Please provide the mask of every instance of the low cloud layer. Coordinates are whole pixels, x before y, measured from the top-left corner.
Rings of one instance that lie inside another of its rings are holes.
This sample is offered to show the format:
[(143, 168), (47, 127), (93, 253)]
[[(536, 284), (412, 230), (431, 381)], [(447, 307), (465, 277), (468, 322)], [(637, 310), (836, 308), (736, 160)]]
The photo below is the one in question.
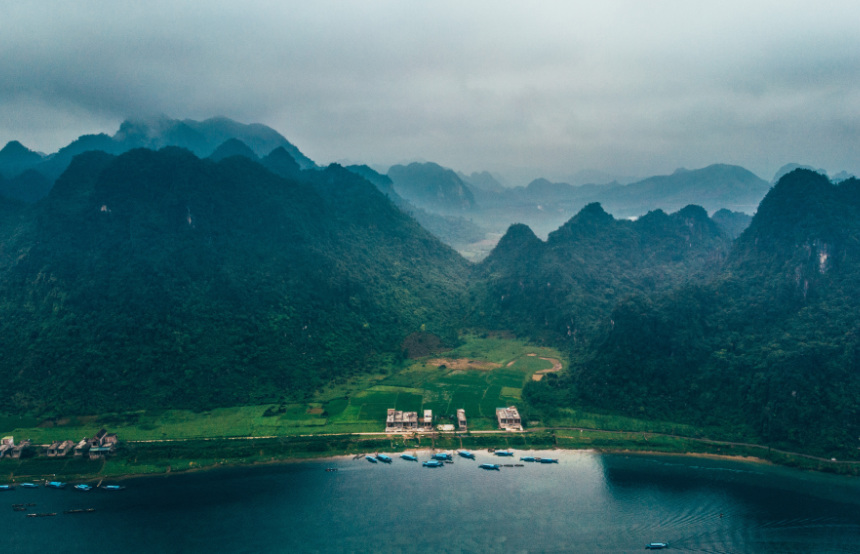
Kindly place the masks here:
[(129, 116), (163, 113), (172, 117), (200, 119), (216, 115), (273, 126), (314, 159), (323, 163), (341, 159), (383, 164), (423, 158), (465, 171), (489, 169), (523, 180), (541, 175), (559, 179), (585, 168), (625, 175), (645, 175), (719, 162), (741, 164), (768, 179), (782, 163), (797, 162), (860, 174), (857, 152), (860, 133), (860, 40), (855, 28), (860, 12), (857, 2), (756, 2), (645, 2), (567, 3), (369, 1), (363, 2), (187, 2), (58, 2), (4, 3), (0, 9), (0, 142), (17, 139), (34, 149), (51, 152), (83, 133), (112, 132)]

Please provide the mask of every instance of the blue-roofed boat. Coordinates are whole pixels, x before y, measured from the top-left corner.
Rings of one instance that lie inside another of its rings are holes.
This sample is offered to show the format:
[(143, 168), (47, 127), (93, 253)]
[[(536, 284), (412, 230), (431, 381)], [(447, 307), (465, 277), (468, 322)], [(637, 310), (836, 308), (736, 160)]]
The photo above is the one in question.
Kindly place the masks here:
[(506, 457), (511, 457), (514, 455), (513, 451), (509, 451), (501, 450), (500, 451), (496, 451), (493, 453), (497, 456)]
[(475, 455), (471, 452), (466, 450), (460, 450), (459, 452), (458, 450), (458, 455), (464, 458), (475, 460)]
[(73, 487), (73, 488), (78, 491), (87, 492), (92, 490), (93, 488), (91, 485), (87, 484), (78, 484)]
[(374, 463), (374, 464), (378, 462), (377, 458), (373, 456), (367, 455), (366, 454), (365, 459), (369, 462)]
[(392, 463), (392, 458), (386, 455), (382, 454), (377, 454), (376, 458), (380, 461), (384, 463), (388, 463), (388, 464)]
[(15, 487), (13, 485), (5, 484), (4, 485), (0, 485), (0, 491), (3, 491), (14, 490)]
[(648, 544), (648, 545), (644, 548), (653, 550), (658, 549), (665, 549), (669, 547), (669, 543), (657, 542), (653, 542)]
[(52, 482), (48, 482), (45, 486), (48, 488), (61, 489), (65, 488), (67, 484), (65, 482), (51, 481)]
[(443, 467), (444, 463), (437, 460), (430, 460), (422, 463), (422, 466), (427, 467), (434, 468)]
[(540, 458), (539, 462), (543, 464), (545, 464), (558, 463), (558, 459), (548, 458)]
[(500, 465), (496, 464), (484, 463), (479, 465), (479, 468), (486, 470), (495, 470), (499, 471), (500, 469)]
[(127, 487), (119, 485), (118, 485), (106, 485), (99, 487), (104, 490), (109, 491), (116, 491), (123, 490)]
[(520, 457), (520, 461), (529, 462), (534, 462), (536, 461), (535, 457), (530, 456), (526, 456), (524, 457)]
[(31, 489), (38, 488), (38, 485), (34, 483), (26, 482), (19, 485), (20, 488), (27, 488)]
[(401, 453), (400, 458), (409, 461), (413, 461), (417, 462), (418, 460), (417, 456), (406, 454), (402, 454)]
[(453, 456), (449, 453), (435, 453), (437, 454), (433, 454), (432, 458), (436, 460), (447, 461), (445, 460), (451, 461)]

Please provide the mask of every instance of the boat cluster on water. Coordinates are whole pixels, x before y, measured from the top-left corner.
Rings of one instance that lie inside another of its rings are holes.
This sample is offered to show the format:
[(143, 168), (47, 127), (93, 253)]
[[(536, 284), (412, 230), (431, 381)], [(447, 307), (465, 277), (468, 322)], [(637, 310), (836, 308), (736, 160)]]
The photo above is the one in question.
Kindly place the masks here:
[[(454, 461), (453, 453), (441, 452), (432, 454), (431, 459), (422, 462), (422, 467), (435, 468), (442, 467), (446, 464), (452, 464)], [(390, 456), (378, 453), (374, 455), (369, 454), (364, 456), (367, 461), (375, 464), (379, 463), (390, 464), (394, 461)], [(522, 456), (519, 460), (523, 462), (550, 464), (551, 463), (558, 463), (558, 459), (527, 456)], [(499, 470), (503, 467), (524, 467), (524, 464), (505, 464), (483, 463), (478, 465), (479, 469), (492, 470)], [(459, 457), (467, 459), (476, 460), (475, 454), (467, 450), (459, 450), (455, 452)], [(510, 450), (490, 450), (494, 455), (500, 457), (514, 457), (514, 452)], [(404, 453), (399, 456), (403, 460), (411, 462), (419, 462), (418, 456)], [(354, 459), (358, 459), (362, 456), (358, 455)]]
[[(84, 492), (88, 492), (97, 489), (107, 491), (115, 491), (124, 490), (126, 486), (118, 485), (101, 485), (100, 483), (96, 485), (92, 485), (83, 483), (73, 485), (73, 490)], [(26, 482), (17, 484), (6, 484), (0, 485), (0, 491), (10, 491), (16, 488), (29, 489), (39, 488), (39, 484), (32, 482)], [(65, 489), (68, 483), (59, 481), (44, 481), (44, 487), (54, 489)]]

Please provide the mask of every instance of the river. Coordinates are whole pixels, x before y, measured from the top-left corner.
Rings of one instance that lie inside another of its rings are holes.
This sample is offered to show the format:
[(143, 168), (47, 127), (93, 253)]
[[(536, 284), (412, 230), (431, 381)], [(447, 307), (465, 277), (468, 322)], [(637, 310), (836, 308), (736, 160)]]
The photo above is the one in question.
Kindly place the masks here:
[[(455, 457), (455, 463), (434, 470), (396, 457), (390, 465), (346, 458), (125, 480), (126, 490), (81, 492), (73, 490), (23, 489), (1, 492), (0, 542), (6, 551), (20, 553), (108, 552), (139, 553), (426, 552), (640, 552), (651, 541), (669, 542), (672, 552), (860, 552), (860, 480), (737, 461), (675, 456), (557, 452), (529, 454), (558, 457), (559, 464), (523, 463), (524, 467), (502, 467), (500, 471), (483, 471), (476, 466), (483, 462), (519, 464), (519, 458), (497, 458), (486, 452), (477, 452), (477, 462)], [(58, 516), (33, 518), (11, 509), (12, 504), (31, 503), (26, 512), (56, 512)], [(64, 514), (64, 510), (94, 508), (92, 513)]]

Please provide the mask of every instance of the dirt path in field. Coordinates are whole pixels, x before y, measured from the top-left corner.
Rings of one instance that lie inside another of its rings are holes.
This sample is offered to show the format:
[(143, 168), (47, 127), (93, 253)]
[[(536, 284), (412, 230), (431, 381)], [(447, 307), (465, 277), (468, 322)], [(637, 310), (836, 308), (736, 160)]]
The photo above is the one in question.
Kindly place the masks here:
[(545, 374), (557, 372), (561, 370), (563, 366), (562, 366), (561, 362), (557, 359), (545, 357), (540, 357), (540, 359), (548, 361), (552, 363), (553, 367), (549, 369), (540, 370), (536, 372), (532, 375), (532, 381), (540, 381)]
[(501, 367), (501, 364), (484, 361), (478, 361), (465, 358), (458, 359), (442, 358), (428, 360), (427, 364), (437, 367), (445, 366), (448, 368), (458, 370), (476, 370), (487, 371)]

